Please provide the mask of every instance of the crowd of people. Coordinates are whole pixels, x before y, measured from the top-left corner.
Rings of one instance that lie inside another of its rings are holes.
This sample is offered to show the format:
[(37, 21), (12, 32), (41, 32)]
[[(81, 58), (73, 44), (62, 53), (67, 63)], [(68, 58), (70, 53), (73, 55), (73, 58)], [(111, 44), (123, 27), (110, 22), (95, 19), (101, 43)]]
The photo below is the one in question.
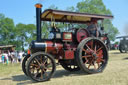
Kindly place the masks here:
[(14, 52), (6, 51), (2, 51), (4, 52), (0, 53), (0, 63), (6, 64), (13, 63), (21, 63), (24, 52), (20, 51), (12, 51)]

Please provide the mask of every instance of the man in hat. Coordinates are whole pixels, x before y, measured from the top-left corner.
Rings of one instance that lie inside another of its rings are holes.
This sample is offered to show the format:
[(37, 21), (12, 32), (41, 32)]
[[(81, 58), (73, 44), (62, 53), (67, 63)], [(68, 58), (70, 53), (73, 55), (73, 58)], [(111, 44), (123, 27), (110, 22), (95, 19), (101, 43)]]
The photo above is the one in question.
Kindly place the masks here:
[(87, 24), (87, 29), (91, 35), (92, 36), (98, 37), (97, 22), (92, 22), (88, 21)]

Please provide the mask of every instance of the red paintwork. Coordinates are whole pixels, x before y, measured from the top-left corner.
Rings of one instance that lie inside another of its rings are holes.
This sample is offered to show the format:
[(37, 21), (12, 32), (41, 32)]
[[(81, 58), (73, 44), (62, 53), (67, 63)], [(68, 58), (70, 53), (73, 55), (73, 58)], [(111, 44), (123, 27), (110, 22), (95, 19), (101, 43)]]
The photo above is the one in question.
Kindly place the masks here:
[(27, 54), (30, 54), (30, 49), (28, 49)]
[[(58, 43), (56, 43), (52, 41), (47, 41), (45, 42), (46, 44), (46, 49), (45, 50), (46, 52), (51, 54), (55, 56), (56, 59), (74, 59), (75, 55), (74, 55), (77, 48), (78, 44), (73, 42), (71, 43), (63, 43), (62, 45), (62, 42)], [(90, 36), (87, 30), (85, 29), (81, 29), (77, 30), (76, 34), (77, 40), (79, 43), (84, 39), (89, 37)], [(66, 39), (65, 40), (64, 35), (69, 33), (70, 34), (72, 35), (72, 33), (68, 32), (64, 32), (63, 35), (63, 41), (69, 42), (73, 41), (72, 38), (74, 36), (71, 36), (71, 39)], [(91, 41), (90, 41), (86, 44), (90, 47), (92, 47), (93, 42)], [(103, 57), (102, 52), (100, 52), (96, 55), (102, 57), (102, 55)], [(90, 54), (93, 52), (90, 51), (86, 54)], [(106, 39), (106, 37), (103, 37), (103, 39)]]
[(65, 54), (64, 58), (67, 59), (74, 59), (74, 51), (67, 50), (66, 52), (65, 50)]
[(61, 51), (63, 47), (63, 45), (59, 43), (54, 43), (51, 41), (46, 41), (45, 43), (47, 44), (46, 48), (46, 52), (54, 54), (58, 54), (60, 50)]
[(87, 30), (85, 29), (79, 29), (76, 34), (77, 40), (79, 42), (80, 42), (84, 39), (90, 36), (89, 35), (89, 34)]
[[(55, 56), (56, 59), (74, 59), (74, 51), (76, 50), (77, 46), (78, 45), (70, 44), (64, 44), (64, 46), (60, 43), (54, 43), (51, 41), (47, 41), (45, 42), (46, 44), (46, 52), (51, 54)], [(65, 47), (66, 50), (64, 50)]]

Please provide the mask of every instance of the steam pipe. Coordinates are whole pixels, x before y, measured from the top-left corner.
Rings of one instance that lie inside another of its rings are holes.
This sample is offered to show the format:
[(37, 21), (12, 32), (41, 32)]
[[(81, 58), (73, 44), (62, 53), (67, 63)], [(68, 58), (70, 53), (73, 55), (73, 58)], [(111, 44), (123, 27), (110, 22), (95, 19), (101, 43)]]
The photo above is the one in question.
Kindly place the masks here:
[(37, 42), (40, 42), (41, 40), (41, 11), (42, 5), (41, 4), (37, 4), (35, 5), (36, 9), (36, 22), (37, 34)]

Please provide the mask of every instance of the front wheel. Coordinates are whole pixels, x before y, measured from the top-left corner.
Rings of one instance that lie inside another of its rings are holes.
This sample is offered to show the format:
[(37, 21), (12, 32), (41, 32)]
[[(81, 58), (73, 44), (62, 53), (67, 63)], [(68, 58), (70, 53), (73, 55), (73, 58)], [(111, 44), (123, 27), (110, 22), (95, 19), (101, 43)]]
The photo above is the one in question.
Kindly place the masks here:
[(119, 51), (122, 53), (127, 53), (127, 45), (125, 44), (120, 44), (119, 47)]
[(26, 63), (28, 59), (30, 56), (30, 54), (27, 54), (24, 58), (22, 62), (22, 70), (27, 77), (26, 67)]
[(55, 61), (51, 55), (46, 53), (41, 52), (37, 52), (33, 54), (32, 53), (32, 58), (31, 56), (27, 63), (27, 67), (26, 65), (27, 69), (26, 70), (29, 77), (34, 80), (40, 82), (46, 81), (50, 79), (53, 75), (55, 73), (56, 67)]
[(107, 64), (108, 60), (108, 54), (107, 49), (105, 45), (100, 39), (94, 38), (89, 38), (82, 40), (78, 46), (77, 49), (76, 56), (77, 54), (76, 59), (79, 66), (84, 72), (91, 73), (97, 73), (102, 72), (105, 68)]

